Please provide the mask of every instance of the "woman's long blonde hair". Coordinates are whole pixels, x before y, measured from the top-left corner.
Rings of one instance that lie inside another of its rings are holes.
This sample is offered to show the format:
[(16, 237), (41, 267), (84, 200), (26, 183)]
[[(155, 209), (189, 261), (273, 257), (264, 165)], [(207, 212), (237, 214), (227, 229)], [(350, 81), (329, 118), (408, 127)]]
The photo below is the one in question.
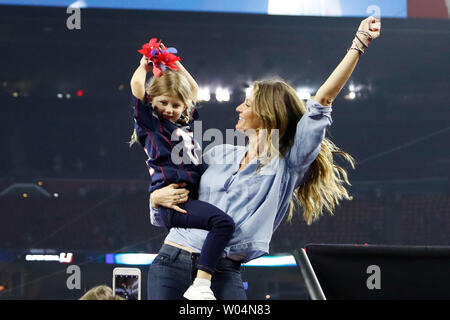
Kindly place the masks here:
[[(338, 155), (348, 161), (352, 168), (354, 168), (354, 159), (347, 153), (339, 149), (331, 140), (324, 138), (321, 144), (321, 150), (317, 157), (310, 166), (307, 178), (299, 187), (295, 189), (290, 202), (287, 220), (292, 221), (295, 205), (299, 204), (303, 209), (303, 216), (305, 221), (309, 225), (320, 217), (325, 209), (331, 214), (342, 199), (352, 200), (343, 183), (350, 185), (346, 170), (334, 162), (334, 156)], [(271, 137), (271, 131), (278, 128), (278, 154), (283, 157), (289, 149), (293, 145), (297, 123), (306, 112), (305, 106), (293, 88), (282, 80), (266, 80), (253, 83), (255, 113), (261, 118), (263, 124), (262, 128), (268, 131), (264, 138), (267, 142), (268, 147), (263, 151), (270, 154), (264, 158), (269, 158), (275, 154)]]
[[(154, 97), (162, 95), (167, 95), (175, 97), (181, 100), (184, 104), (185, 108), (179, 121), (185, 124), (189, 123), (191, 112), (196, 102), (197, 102), (196, 97), (193, 97), (193, 91), (188, 79), (182, 73), (173, 71), (168, 69), (163, 72), (161, 76), (157, 77), (152, 77), (150, 81), (147, 82), (145, 90), (149, 97)], [(134, 130), (129, 143), (130, 147), (136, 142), (138, 141), (136, 130)]]

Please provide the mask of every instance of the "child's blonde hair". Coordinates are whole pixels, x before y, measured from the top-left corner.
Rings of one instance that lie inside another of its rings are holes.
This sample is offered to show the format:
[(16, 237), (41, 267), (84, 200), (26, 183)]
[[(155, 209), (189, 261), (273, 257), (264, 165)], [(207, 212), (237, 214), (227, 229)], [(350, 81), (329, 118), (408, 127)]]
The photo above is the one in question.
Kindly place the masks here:
[[(172, 96), (181, 100), (185, 107), (179, 120), (177, 120), (186, 125), (190, 120), (190, 115), (197, 101), (196, 97), (193, 96), (193, 89), (189, 81), (186, 76), (179, 72), (176, 72), (169, 69), (164, 71), (160, 77), (153, 77), (147, 82), (145, 90), (149, 97), (154, 97), (162, 95)], [(134, 130), (129, 143), (130, 147), (136, 142), (138, 141), (136, 130)]]

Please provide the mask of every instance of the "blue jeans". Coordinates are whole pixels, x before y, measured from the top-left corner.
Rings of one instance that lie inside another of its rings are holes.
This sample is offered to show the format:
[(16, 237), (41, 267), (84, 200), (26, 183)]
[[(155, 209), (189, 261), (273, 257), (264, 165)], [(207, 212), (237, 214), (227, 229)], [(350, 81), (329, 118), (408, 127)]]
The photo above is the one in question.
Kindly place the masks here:
[[(148, 277), (147, 296), (149, 300), (178, 300), (183, 299), (183, 294), (192, 283), (196, 276), (197, 270), (197, 261), (200, 254), (186, 251), (164, 243), (149, 269)], [(227, 258), (220, 258), (211, 281), (211, 288), (215, 296), (219, 300), (247, 300), (241, 276), (241, 263)]]

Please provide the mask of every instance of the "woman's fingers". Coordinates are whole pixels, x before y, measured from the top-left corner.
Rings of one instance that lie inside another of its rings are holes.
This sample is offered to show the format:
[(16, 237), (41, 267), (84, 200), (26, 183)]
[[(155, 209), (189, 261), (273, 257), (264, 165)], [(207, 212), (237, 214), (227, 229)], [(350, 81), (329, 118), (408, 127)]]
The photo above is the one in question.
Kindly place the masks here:
[(381, 23), (380, 19), (370, 16), (362, 21), (358, 30), (361, 30), (369, 33), (372, 39), (375, 39), (379, 37), (381, 28)]
[(188, 200), (188, 193), (184, 194), (183, 194), (181, 199), (184, 203), (185, 202)]
[(180, 183), (173, 183), (169, 185), (171, 187), (175, 189), (179, 189), (178, 188), (186, 186), (186, 183), (182, 182)]
[(381, 24), (380, 22), (376, 22), (376, 23), (371, 24), (369, 28), (369, 30), (373, 31), (377, 31), (380, 30)]
[(381, 23), (380, 19), (375, 18), (371, 16), (367, 19), (368, 23), (368, 27), (370, 31), (371, 30), (379, 29)]
[(173, 202), (178, 204), (179, 203), (183, 203), (187, 201), (188, 199), (188, 192), (184, 193), (179, 193), (174, 195)]
[(187, 211), (183, 209), (176, 205), (172, 205), (174, 206), (171, 206), (171, 210), (172, 209), (181, 213), (186, 214), (187, 214)]
[(176, 190), (174, 194), (175, 198), (174, 203), (171, 208), (174, 210), (187, 215), (187, 211), (179, 207), (178, 204), (187, 202), (188, 198), (189, 190), (182, 188), (180, 188), (186, 186), (186, 183), (182, 182), (180, 183), (176, 183), (172, 184), (172, 187)]
[(188, 189), (182, 188), (180, 188), (186, 186), (186, 183), (182, 183), (176, 184), (178, 183), (173, 183), (170, 185), (168, 185), (174, 189), (173, 194), (177, 197), (188, 195), (190, 191)]

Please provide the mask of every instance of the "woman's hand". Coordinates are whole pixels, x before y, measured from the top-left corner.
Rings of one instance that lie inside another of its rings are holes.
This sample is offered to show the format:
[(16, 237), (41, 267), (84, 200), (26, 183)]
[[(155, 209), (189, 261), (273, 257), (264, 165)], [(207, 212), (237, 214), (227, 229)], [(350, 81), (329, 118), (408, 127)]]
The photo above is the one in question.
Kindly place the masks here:
[(187, 213), (187, 211), (179, 207), (178, 204), (187, 202), (188, 198), (189, 190), (180, 187), (186, 186), (186, 183), (173, 183), (169, 185), (160, 189), (153, 191), (150, 196), (151, 203), (153, 207), (157, 208), (160, 206), (166, 207), (185, 214)]
[(144, 67), (146, 71), (147, 72), (148, 72), (152, 71), (153, 67), (150, 63), (149, 65), (149, 59), (144, 55), (143, 55), (140, 61), (140, 65)]
[(380, 35), (381, 28), (381, 24), (380, 19), (375, 18), (371, 16), (362, 21), (356, 33), (357, 33), (358, 37), (368, 46), (372, 40), (373, 40), (379, 37)]

